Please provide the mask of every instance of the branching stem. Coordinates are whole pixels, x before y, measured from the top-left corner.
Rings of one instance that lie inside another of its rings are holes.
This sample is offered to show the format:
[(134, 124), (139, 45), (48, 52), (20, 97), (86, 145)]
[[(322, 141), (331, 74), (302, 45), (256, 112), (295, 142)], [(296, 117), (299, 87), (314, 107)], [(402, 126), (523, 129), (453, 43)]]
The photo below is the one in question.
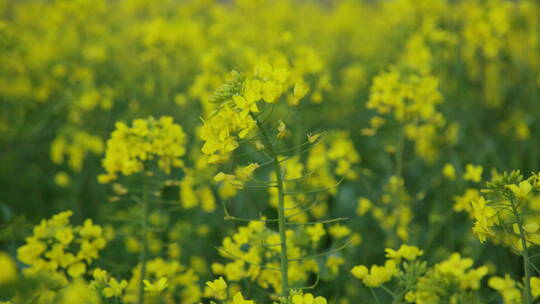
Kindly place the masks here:
[(274, 170), (276, 177), (276, 184), (278, 192), (278, 226), (281, 246), (280, 257), (281, 262), (280, 268), (282, 285), (281, 296), (285, 298), (288, 296), (289, 287), (288, 280), (288, 261), (286, 235), (286, 219), (284, 209), (284, 200), (285, 196), (282, 169), (278, 157), (271, 140), (270, 136), (262, 124), (254, 114), (250, 113), (250, 114), (256, 122), (258, 128), (261, 130), (263, 143), (265, 145), (265, 149), (268, 153), (270, 158), (274, 160), (273, 162)]
[(143, 190), (141, 204), (142, 211), (141, 218), (141, 241), (142, 247), (139, 261), (141, 265), (141, 269), (140, 276), (139, 285), (138, 304), (144, 304), (144, 281), (146, 274), (146, 269), (148, 250), (147, 234), (148, 226), (147, 228), (148, 205), (148, 192), (147, 177), (145, 172), (143, 170), (142, 177), (142, 186)]
[(532, 304), (532, 298), (530, 284), (530, 280), (531, 274), (529, 261), (528, 250), (528, 246), (526, 236), (523, 225), (523, 219), (519, 212), (513, 195), (510, 198), (511, 206), (519, 228), (519, 235), (522, 245), (523, 249), (522, 249), (521, 253), (523, 260), (525, 276), (524, 289), (523, 291), (524, 303), (528, 304)]

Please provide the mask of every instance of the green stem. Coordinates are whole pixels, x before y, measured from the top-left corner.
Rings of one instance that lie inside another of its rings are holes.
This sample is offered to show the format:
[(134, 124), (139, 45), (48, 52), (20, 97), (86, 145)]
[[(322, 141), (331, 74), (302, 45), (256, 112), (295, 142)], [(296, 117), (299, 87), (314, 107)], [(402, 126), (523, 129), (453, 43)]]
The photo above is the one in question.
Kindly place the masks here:
[(373, 288), (371, 287), (369, 287), (371, 293), (375, 300), (377, 304), (380, 304), (380, 302)]
[(510, 200), (513, 212), (516, 218), (517, 223), (519, 227), (520, 238), (522, 245), (523, 249), (521, 253), (522, 255), (524, 267), (525, 277), (524, 287), (523, 294), (525, 301), (524, 303), (528, 304), (532, 304), (532, 298), (530, 284), (531, 271), (530, 270), (527, 242), (526, 235), (523, 226), (523, 219), (520, 215), (514, 200), (513, 195)]
[[(397, 145), (395, 153), (395, 163), (396, 161), (395, 175), (401, 180), (403, 180), (402, 176), (403, 170), (403, 152), (405, 143), (405, 139), (404, 134), (403, 127), (399, 131), (397, 142)], [(401, 214), (403, 209), (403, 205), (401, 189), (396, 194), (395, 200), (397, 200), (398, 206), (398, 214)], [(396, 231), (401, 223), (401, 219), (400, 216), (396, 222)], [(399, 242), (399, 235), (396, 239), (396, 233), (391, 234), (395, 239), (398, 244)]]
[(391, 295), (394, 300), (398, 299), (397, 298), (397, 295), (393, 292), (387, 287), (383, 284), (382, 283), (380, 287), (386, 292), (390, 295)]
[(404, 126), (400, 128), (398, 136), (395, 154), (396, 170), (395, 175), (399, 177), (403, 176), (402, 175), (403, 167), (403, 153), (405, 142), (405, 138), (403, 128)]
[(282, 171), (278, 157), (273, 146), (269, 135), (266, 130), (256, 116), (250, 113), (250, 114), (255, 121), (263, 136), (263, 143), (270, 157), (273, 161), (274, 171), (276, 175), (276, 184), (278, 191), (278, 227), (279, 231), (281, 248), (280, 255), (281, 265), (280, 267), (282, 286), (281, 294), (285, 299), (288, 295), (289, 286), (288, 281), (288, 260), (286, 238), (286, 220), (284, 212), (284, 198), (285, 196), (284, 191)]
[(140, 276), (139, 285), (138, 304), (144, 304), (144, 281), (146, 273), (146, 268), (148, 251), (147, 232), (148, 195), (146, 172), (143, 171), (142, 181), (143, 193), (142, 201), (141, 232), (142, 234), (141, 239), (141, 243), (142, 247), (139, 261), (141, 265), (141, 269)]

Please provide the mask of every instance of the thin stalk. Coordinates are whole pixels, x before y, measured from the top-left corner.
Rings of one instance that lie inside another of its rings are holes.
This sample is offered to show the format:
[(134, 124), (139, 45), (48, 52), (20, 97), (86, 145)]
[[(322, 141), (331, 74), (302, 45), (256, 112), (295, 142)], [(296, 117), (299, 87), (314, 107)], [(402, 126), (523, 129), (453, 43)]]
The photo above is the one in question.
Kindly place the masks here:
[(256, 122), (257, 126), (261, 130), (263, 137), (263, 143), (270, 157), (273, 161), (274, 170), (276, 177), (276, 184), (278, 192), (278, 226), (281, 246), (280, 257), (281, 262), (280, 268), (282, 285), (281, 296), (285, 298), (288, 296), (289, 287), (288, 280), (288, 261), (286, 235), (286, 218), (284, 212), (284, 199), (285, 195), (283, 182), (282, 169), (275, 150), (272, 144), (271, 139), (265, 128), (255, 115), (250, 114)]
[[(398, 136), (395, 154), (395, 175), (403, 181), (403, 155), (405, 140), (403, 128), (400, 128)], [(399, 191), (395, 197), (395, 198), (397, 200), (399, 213), (400, 215), (403, 209), (403, 205), (401, 189)], [(396, 228), (399, 227), (401, 220), (399, 217), (397, 222), (396, 220)], [(392, 238), (396, 238), (396, 234), (392, 234)], [(399, 242), (399, 235), (396, 241)]]
[(522, 249), (521, 253), (523, 260), (525, 276), (523, 295), (526, 304), (532, 304), (532, 298), (530, 284), (531, 271), (530, 270), (528, 251), (527, 244), (526, 235), (523, 226), (523, 219), (519, 213), (513, 196), (511, 196), (510, 200), (513, 212), (516, 218), (517, 223), (519, 227), (519, 234), (523, 249)]
[(377, 304), (380, 304), (381, 303), (374, 290), (372, 287), (369, 287), (371, 293), (375, 300)]
[(147, 225), (148, 203), (148, 197), (147, 180), (146, 173), (147, 172), (143, 171), (142, 182), (142, 187), (143, 189), (141, 205), (142, 210), (141, 223), (141, 234), (142, 232), (141, 241), (142, 247), (140, 256), (139, 261), (141, 265), (141, 269), (140, 276), (139, 285), (138, 304), (144, 304), (144, 281), (146, 273), (146, 268), (148, 251), (147, 232), (148, 228)]
[(403, 167), (403, 153), (405, 142), (405, 137), (402, 129), (401, 127), (398, 136), (395, 154), (395, 160), (396, 166), (395, 171), (396, 169), (395, 175), (399, 177), (403, 176), (402, 175)]

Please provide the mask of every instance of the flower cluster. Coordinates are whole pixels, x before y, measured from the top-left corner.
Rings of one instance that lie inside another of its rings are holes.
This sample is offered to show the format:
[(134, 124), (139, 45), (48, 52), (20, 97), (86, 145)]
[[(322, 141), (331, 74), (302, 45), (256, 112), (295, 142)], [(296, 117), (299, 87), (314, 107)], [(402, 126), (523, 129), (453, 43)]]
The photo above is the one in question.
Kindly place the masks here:
[(472, 301), (473, 294), (469, 292), (480, 289), (480, 282), (487, 273), (487, 267), (472, 268), (473, 260), (469, 258), (463, 258), (457, 253), (452, 254), (448, 259), (428, 268), (425, 262), (418, 261), (418, 257), (423, 256), (423, 251), (414, 246), (403, 245), (397, 250), (386, 248), (386, 254), (387, 260), (384, 266), (373, 265), (370, 270), (364, 266), (355, 266), (351, 271), (354, 276), (362, 281), (368, 287), (385, 287), (384, 284), (389, 284), (395, 278), (397, 282), (396, 293), (392, 293), (395, 301), (405, 301), (411, 303), (423, 304), (445, 302), (453, 302), (459, 299), (468, 299)]
[(34, 231), (32, 236), (26, 238), (26, 244), (20, 247), (17, 252), (18, 259), (30, 267), (24, 269), (24, 273), (28, 275), (38, 274), (42, 272), (54, 273), (57, 277), (67, 283), (67, 279), (66, 274), (73, 278), (79, 277), (86, 273), (87, 269), (95, 259), (99, 258), (99, 251), (105, 247), (106, 243), (103, 230), (100, 226), (93, 224), (92, 220), (87, 219), (82, 226), (71, 226), (69, 220), (73, 213), (72, 211), (66, 211), (58, 214), (47, 220), (43, 220), (38, 226), (34, 227)]
[(94, 290), (100, 290), (102, 294), (106, 298), (111, 298), (113, 297), (118, 298), (122, 297), (124, 291), (128, 284), (127, 280), (118, 280), (107, 273), (107, 271), (100, 268), (95, 268), (92, 273), (93, 281), (92, 279), (91, 285)]
[[(200, 287), (197, 283), (199, 279), (199, 275), (192, 269), (182, 264), (177, 260), (162, 258), (157, 258), (147, 261), (145, 277), (142, 283), (146, 292), (144, 296), (147, 301), (155, 301), (161, 298), (170, 301), (175, 298), (175, 295), (179, 295), (181, 300), (179, 303), (186, 304), (199, 302), (203, 295)], [(142, 268), (140, 264), (135, 267), (126, 287), (122, 300), (126, 303), (137, 303), (139, 294), (141, 273)]]
[[(300, 0), (173, 1), (169, 0), (52, 0), (0, 1), (0, 227), (0, 303), (75, 304), (247, 304), (406, 303), (534, 303), (540, 295), (539, 259), (540, 229), (540, 174), (500, 173), (495, 170), (517, 168), (529, 173), (538, 163), (540, 96), (540, 2), (532, 0), (384, 0)], [(78, 216), (76, 225), (67, 211), (48, 219), (49, 214), (68, 209)], [(99, 183), (111, 183), (112, 195), (94, 181), (97, 171)], [(491, 181), (484, 187), (479, 184), (491, 174)], [(471, 257), (485, 265), (477, 267)]]
[(54, 163), (59, 164), (66, 162), (71, 169), (75, 171), (81, 171), (86, 153), (101, 154), (103, 151), (103, 143), (100, 137), (85, 132), (77, 131), (69, 131), (56, 137), (52, 144), (51, 143), (50, 154), (51, 158)]
[(364, 135), (373, 135), (380, 128), (386, 124), (386, 120), (381, 115), (390, 115), (402, 126), (405, 137), (415, 143), (416, 152), (423, 158), (429, 161), (433, 161), (437, 158), (436, 141), (437, 130), (446, 124), (446, 120), (436, 107), (443, 101), (441, 94), (438, 90), (439, 80), (433, 76), (403, 71), (395, 67), (387, 72), (383, 72), (374, 78), (369, 99), (366, 105), (367, 109), (375, 109), (380, 116), (376, 116), (371, 119), (369, 128), (363, 130)]
[(476, 268), (472, 268), (474, 261), (470, 258), (462, 258), (460, 254), (454, 253), (448, 259), (437, 264), (432, 268), (427, 270), (427, 272), (417, 280), (416, 286), (406, 293), (405, 298), (408, 302), (420, 304), (443, 302), (453, 302), (459, 299), (467, 299), (473, 302), (474, 297), (471, 291), (479, 290), (481, 280), (488, 272), (487, 266), (483, 266)]
[[(498, 239), (518, 251), (523, 251), (525, 242), (528, 246), (540, 244), (539, 224), (536, 221), (536, 216), (531, 216), (527, 214), (527, 210), (536, 210), (536, 204), (531, 200), (534, 190), (540, 189), (538, 182), (539, 178), (538, 174), (534, 174), (526, 179), (517, 170), (510, 173), (495, 174), (490, 182), (487, 183), (487, 189), (482, 190), (483, 195), (471, 202), (475, 223), (474, 221), (473, 231), (482, 243), (488, 238)], [(498, 229), (505, 226), (511, 224), (513, 232), (505, 233), (505, 229)], [(521, 239), (521, 233), (526, 240)]]
[[(211, 266), (215, 275), (223, 275), (229, 281), (238, 281), (244, 278), (254, 281), (260, 286), (264, 288), (272, 287), (276, 291), (281, 290), (281, 282), (280, 273), (274, 270), (279, 268), (279, 254), (281, 249), (279, 246), (280, 241), (279, 234), (266, 227), (264, 218), (259, 221), (252, 221), (246, 226), (239, 227), (237, 232), (230, 236), (225, 237), (219, 250), (222, 256), (234, 260), (225, 264), (216, 263)], [(289, 268), (289, 281), (302, 283), (307, 280), (310, 274), (318, 272), (319, 268), (315, 260), (309, 259), (298, 263), (290, 263)], [(287, 230), (287, 245), (290, 259), (299, 259), (307, 254), (306, 250), (300, 246), (301, 244), (298, 239), (293, 230)]]
[(259, 112), (258, 102), (262, 100), (266, 103), (273, 104), (277, 102), (285, 87), (289, 72), (285, 67), (273, 67), (267, 62), (254, 67), (253, 79), (246, 79), (237, 72), (231, 72), (231, 79), (217, 90), (214, 94), (212, 100), (219, 103), (218, 108), (204, 123), (200, 133), (204, 143), (202, 152), (209, 157), (209, 162), (216, 163), (227, 161), (233, 151), (237, 149), (239, 145), (238, 140), (246, 137), (255, 127), (255, 121), (250, 114)]
[(105, 183), (116, 179), (118, 174), (129, 175), (140, 172), (144, 170), (146, 161), (156, 160), (160, 169), (167, 173), (174, 167), (179, 167), (183, 165), (181, 158), (185, 153), (185, 148), (186, 136), (181, 126), (173, 122), (173, 118), (168, 116), (164, 116), (158, 119), (151, 118), (145, 119), (135, 119), (131, 127), (121, 122), (116, 123), (116, 129), (112, 132), (111, 137), (107, 142), (107, 148), (105, 156), (103, 160), (103, 166), (107, 173), (99, 176), (99, 181)]
[(395, 242), (398, 240), (407, 241), (409, 237), (409, 231), (408, 227), (413, 218), (412, 209), (410, 204), (412, 200), (405, 187), (403, 178), (395, 175), (389, 177), (388, 181), (383, 187), (384, 192), (380, 195), (379, 200), (380, 204), (375, 204), (367, 198), (363, 197), (358, 199), (357, 215), (362, 216), (369, 212), (376, 219), (387, 233), (392, 236), (391, 240)]

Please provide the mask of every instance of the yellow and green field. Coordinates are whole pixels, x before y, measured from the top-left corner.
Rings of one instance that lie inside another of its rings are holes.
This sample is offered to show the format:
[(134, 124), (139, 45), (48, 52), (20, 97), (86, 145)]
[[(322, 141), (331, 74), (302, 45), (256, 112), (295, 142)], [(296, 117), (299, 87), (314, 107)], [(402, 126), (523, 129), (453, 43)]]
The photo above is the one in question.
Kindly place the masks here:
[(540, 2), (533, 0), (24, 0), (0, 0), (0, 304), (399, 304), (533, 304), (540, 299)]

